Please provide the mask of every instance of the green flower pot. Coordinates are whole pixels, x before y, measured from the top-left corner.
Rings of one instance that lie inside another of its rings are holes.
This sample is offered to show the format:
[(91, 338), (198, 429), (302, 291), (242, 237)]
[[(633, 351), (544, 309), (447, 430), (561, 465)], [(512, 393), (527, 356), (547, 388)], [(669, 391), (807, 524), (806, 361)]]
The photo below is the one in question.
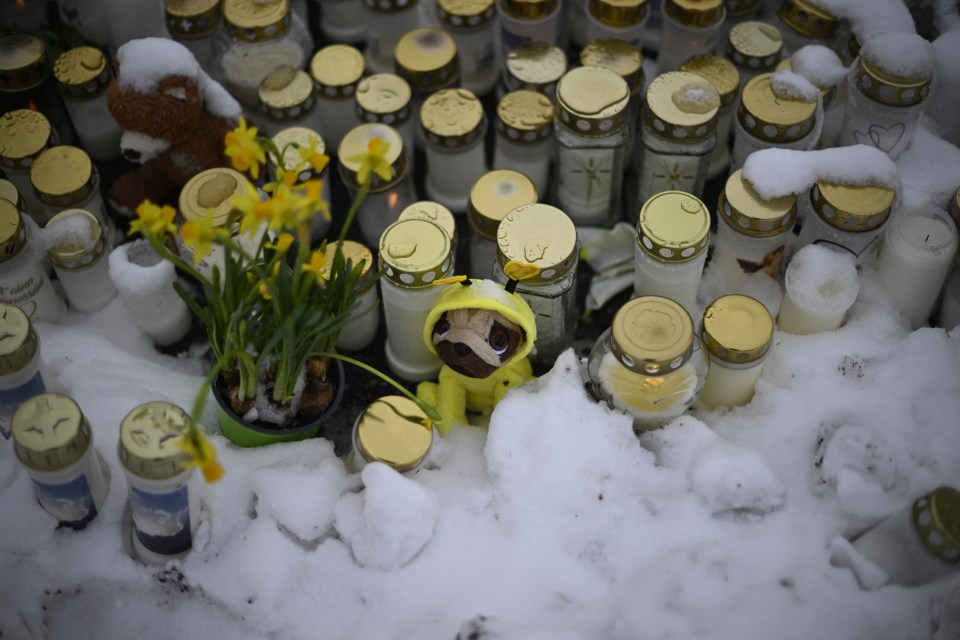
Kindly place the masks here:
[(233, 443), (242, 447), (255, 447), (282, 442), (299, 441), (317, 436), (326, 421), (338, 408), (344, 392), (344, 367), (340, 360), (332, 359), (333, 366), (329, 368), (330, 381), (334, 386), (334, 396), (329, 406), (323, 414), (306, 424), (289, 428), (278, 427), (272, 428), (244, 420), (235, 414), (216, 384), (211, 385), (219, 410), (219, 424), (222, 434)]

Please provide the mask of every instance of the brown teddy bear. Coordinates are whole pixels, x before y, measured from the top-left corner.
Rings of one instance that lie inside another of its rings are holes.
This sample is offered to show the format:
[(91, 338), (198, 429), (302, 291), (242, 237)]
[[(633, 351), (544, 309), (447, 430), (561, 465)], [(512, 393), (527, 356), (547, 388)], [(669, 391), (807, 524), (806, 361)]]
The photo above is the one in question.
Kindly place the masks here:
[(125, 158), (141, 165), (136, 171), (123, 175), (111, 185), (107, 194), (112, 206), (122, 214), (130, 216), (144, 199), (161, 202), (172, 189), (182, 187), (191, 177), (204, 170), (225, 165), (224, 139), (227, 132), (237, 126), (241, 111), (240, 105), (225, 89), (206, 74), (186, 47), (173, 40), (161, 38), (131, 40), (119, 48), (115, 59), (116, 77), (108, 90), (108, 104), (111, 114), (124, 131), (121, 141), (121, 149)]

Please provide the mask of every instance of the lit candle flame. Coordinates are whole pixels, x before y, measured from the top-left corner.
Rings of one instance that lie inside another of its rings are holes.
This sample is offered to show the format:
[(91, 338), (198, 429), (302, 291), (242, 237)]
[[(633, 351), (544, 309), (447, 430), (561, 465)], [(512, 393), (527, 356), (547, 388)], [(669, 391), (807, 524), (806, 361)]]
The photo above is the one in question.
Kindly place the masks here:
[(388, 204), (390, 208), (394, 208), (398, 201), (399, 195), (395, 192), (391, 192), (388, 197)]

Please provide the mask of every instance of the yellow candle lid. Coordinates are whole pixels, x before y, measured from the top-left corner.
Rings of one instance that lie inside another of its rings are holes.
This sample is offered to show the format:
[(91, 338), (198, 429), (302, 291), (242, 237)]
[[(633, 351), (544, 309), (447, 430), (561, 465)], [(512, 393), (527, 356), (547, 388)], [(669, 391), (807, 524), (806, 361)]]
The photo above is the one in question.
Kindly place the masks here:
[(268, 73), (261, 82), (257, 92), (260, 102), (260, 111), (270, 118), (276, 121), (291, 120), (301, 118), (314, 108), (316, 100), (316, 91), (313, 80), (305, 71), (288, 66), (280, 66)]
[(649, 11), (647, 0), (588, 0), (588, 9), (591, 15), (604, 24), (616, 28), (628, 28), (641, 23), (645, 20)]
[(699, 256), (709, 245), (710, 216), (707, 207), (697, 198), (689, 193), (678, 191), (665, 191), (657, 194), (647, 200), (641, 209), (637, 231), (637, 242), (639, 247), (652, 258), (661, 262), (677, 263), (690, 261)]
[(403, 35), (397, 43), (394, 52), (394, 61), (397, 74), (407, 80), (415, 91), (432, 92), (451, 85), (459, 76), (459, 62), (457, 54), (457, 44), (453, 37), (442, 29), (425, 27), (410, 30)]
[(545, 42), (530, 42), (511, 50), (507, 55), (505, 64), (506, 68), (505, 83), (511, 90), (526, 89), (545, 92), (566, 73), (568, 66), (567, 57), (563, 50), (558, 47)]
[(223, 0), (223, 9), (224, 25), (228, 34), (233, 39), (246, 42), (262, 42), (276, 39), (284, 35), (289, 27), (290, 19), (290, 0)]
[[(370, 249), (361, 243), (350, 240), (344, 240), (342, 244), (342, 254), (345, 260), (351, 261), (354, 267), (364, 263), (360, 273), (361, 278), (367, 275), (370, 271), (374, 262), (372, 253)], [(321, 269), (321, 273), (325, 279), (329, 280), (333, 262), (337, 247), (338, 242), (329, 242), (326, 247), (325, 252), (326, 262)]]
[(77, 147), (66, 145), (62, 145), (43, 150), (30, 167), (30, 180), (40, 200), (46, 204), (57, 207), (70, 207), (82, 202), (92, 195), (96, 187), (96, 170), (90, 158), (85, 151)]
[(810, 193), (813, 209), (823, 221), (839, 229), (852, 232), (863, 232), (876, 229), (888, 219), (896, 194), (894, 190), (882, 186), (862, 185), (847, 185), (820, 180), (812, 188)]
[(948, 486), (941, 486), (915, 502), (912, 508), (912, 513), (915, 530), (923, 546), (938, 559), (946, 563), (954, 565), (960, 564), (960, 491)]
[(201, 38), (211, 35), (218, 25), (221, 17), (221, 0), (164, 0), (165, 19), (169, 31), (174, 38), (180, 40)]
[(431, 221), (440, 226), (448, 235), (451, 239), (453, 245), (456, 243), (457, 234), (455, 217), (448, 208), (438, 203), (431, 201), (419, 201), (409, 205), (402, 211), (398, 217), (398, 221), (410, 219), (423, 219)]
[(626, 81), (614, 72), (596, 67), (578, 67), (564, 74), (557, 86), (557, 102), (556, 109), (557, 119), (561, 125), (581, 136), (596, 137), (608, 136), (619, 130), (626, 124), (629, 114), (627, 107), (631, 95)]
[(716, 116), (720, 106), (720, 95), (712, 83), (699, 75), (684, 71), (663, 73), (653, 80), (648, 87), (642, 113), (646, 125), (659, 136), (675, 142), (692, 143), (704, 139), (712, 134), (716, 128)]
[(304, 182), (315, 177), (321, 177), (327, 174), (329, 165), (325, 166), (318, 175), (308, 161), (301, 157), (299, 150), (307, 148), (312, 144), (318, 154), (326, 154), (325, 141), (316, 131), (306, 127), (287, 127), (276, 133), (271, 139), (282, 155), (284, 171), (292, 171), (297, 173), (299, 182)]
[(580, 52), (580, 59), (581, 65), (607, 69), (617, 74), (626, 81), (630, 89), (631, 95), (637, 94), (642, 88), (644, 80), (643, 65), (643, 58), (641, 50), (633, 44), (617, 39), (610, 38), (595, 40), (587, 44)]
[[(930, 44), (917, 34), (884, 34), (867, 40), (859, 52), (859, 60), (856, 75), (856, 84), (862, 93), (874, 100), (886, 105), (907, 107), (922, 102), (927, 96), (934, 73), (934, 67)], [(882, 54), (884, 46), (890, 46), (890, 39), (896, 40), (895, 45), (900, 49), (918, 58), (925, 53), (931, 60), (928, 66), (920, 65), (916, 70), (908, 72), (895, 72), (890, 70)]]
[(773, 73), (764, 73), (753, 78), (744, 86), (737, 115), (740, 124), (752, 135), (764, 141), (776, 143), (785, 143), (799, 140), (808, 134), (814, 127), (816, 120), (817, 100), (807, 101), (780, 96), (775, 93), (772, 81)]
[(437, 0), (437, 15), (444, 27), (453, 29), (455, 31), (459, 30), (476, 29), (491, 22), (496, 16), (495, 0)]
[(537, 191), (535, 186), (527, 176), (515, 170), (500, 169), (487, 172), (478, 179), (471, 188), (468, 209), (468, 220), (475, 231), (488, 239), (493, 240), (497, 239), (497, 230), (501, 221), (510, 212), (521, 205), (533, 203), (537, 201)]
[(7, 112), (0, 116), (0, 165), (5, 169), (27, 171), (36, 157), (53, 142), (54, 133), (48, 119), (40, 112), (28, 109), (20, 109)]
[(310, 62), (310, 73), (318, 85), (320, 94), (329, 99), (348, 99), (353, 96), (366, 70), (366, 62), (362, 53), (354, 47), (343, 44), (333, 44), (325, 47), (316, 52)]
[(642, 375), (664, 375), (675, 371), (688, 361), (692, 353), (695, 339), (692, 320), (682, 305), (670, 299), (657, 296), (641, 296), (628, 301), (617, 312), (613, 319), (611, 330), (612, 353), (624, 367)]
[(375, 401), (366, 408), (359, 418), (356, 427), (356, 442), (360, 453), (366, 462), (383, 462), (402, 474), (417, 466), (429, 452), (433, 437), (432, 424), (426, 415), (414, 401), (404, 396), (386, 396)]
[(378, 122), (397, 127), (410, 117), (412, 92), (408, 82), (396, 74), (383, 74), (375, 74), (361, 80), (357, 88), (356, 97), (356, 112), (359, 119), (363, 122)]
[(559, 0), (499, 0), (501, 8), (506, 14), (515, 19), (522, 20), (538, 20), (549, 15), (555, 11), (559, 4)]
[(772, 343), (774, 321), (770, 313), (763, 304), (751, 297), (737, 294), (721, 296), (715, 300), (705, 309), (702, 322), (701, 338), (705, 347), (710, 354), (720, 361), (732, 364), (745, 364), (758, 361), (766, 355)]
[(727, 56), (731, 61), (741, 68), (755, 73), (773, 71), (781, 55), (783, 44), (783, 37), (779, 30), (773, 25), (759, 21), (746, 21), (734, 25), (728, 37)]
[(88, 267), (102, 257), (107, 246), (99, 221), (91, 212), (81, 209), (69, 209), (59, 213), (50, 219), (45, 228), (50, 242), (47, 249), (48, 258), (59, 270), (81, 270)]
[(743, 178), (742, 171), (739, 169), (728, 177), (719, 199), (718, 208), (720, 214), (731, 228), (746, 235), (754, 237), (767, 237), (785, 233), (793, 227), (797, 214), (797, 197), (793, 194), (769, 200), (761, 198), (749, 183)]
[(722, 20), (724, 16), (724, 7), (723, 0), (663, 0), (663, 12), (683, 26), (703, 28), (712, 26)]
[(5, 200), (0, 200), (0, 264), (17, 256), (23, 248), (26, 242), (26, 228), (22, 221), (21, 214), (15, 205)]
[(65, 52), (58, 57), (54, 65), (54, 74), (60, 90), (70, 97), (80, 99), (99, 95), (108, 87), (111, 77), (110, 69), (106, 57), (100, 50), (93, 47), (83, 46), (71, 49)]
[(77, 403), (69, 396), (53, 393), (43, 393), (23, 402), (17, 409), (12, 419), (12, 431), (15, 455), (25, 466), (38, 471), (55, 471), (67, 467), (80, 460), (92, 443), (93, 435), (90, 427)]
[(424, 219), (408, 219), (393, 223), (382, 234), (379, 247), (379, 262), (386, 279), (403, 288), (421, 288), (430, 286), (433, 281), (444, 277), (451, 266), (451, 242), (447, 232), (434, 222)]
[(548, 97), (538, 92), (526, 90), (518, 90), (505, 94), (497, 106), (496, 130), (516, 144), (532, 144), (551, 137), (553, 133), (553, 122), (554, 104)]
[(28, 90), (40, 84), (50, 75), (46, 65), (46, 55), (44, 42), (40, 38), (26, 34), (16, 34), (0, 38), (0, 93), (9, 92), (14, 93)]
[(681, 64), (680, 71), (693, 73), (705, 79), (712, 84), (719, 94), (721, 106), (731, 104), (737, 96), (740, 82), (740, 74), (735, 65), (726, 58), (710, 54), (692, 56)]
[(21, 308), (11, 304), (0, 303), (0, 374), (7, 375), (22, 370), (33, 359), (39, 348), (39, 340), (28, 316), (23, 312)]
[(160, 480), (174, 477), (186, 471), (185, 463), (189, 462), (191, 456), (178, 446), (186, 436), (190, 427), (190, 416), (180, 407), (169, 402), (155, 401), (139, 405), (127, 414), (121, 421), (118, 454), (121, 464), (134, 475), (149, 479)]
[(428, 96), (421, 107), (420, 116), (421, 127), (428, 141), (448, 149), (462, 148), (471, 144), (483, 135), (486, 121), (482, 104), (475, 94), (466, 89), (443, 89)]
[(507, 213), (497, 229), (497, 259), (502, 269), (510, 260), (536, 265), (541, 270), (537, 275), (523, 280), (524, 285), (546, 284), (561, 279), (576, 267), (578, 259), (578, 245), (576, 228), (569, 216), (558, 208), (543, 203), (535, 203), (520, 206)]
[(221, 167), (200, 172), (188, 181), (181, 190), (179, 201), (179, 210), (185, 221), (192, 221), (202, 218), (210, 218), (212, 226), (221, 226), (227, 224), (234, 209), (230, 199), (246, 194), (246, 186), (249, 182), (244, 175), (232, 169)]

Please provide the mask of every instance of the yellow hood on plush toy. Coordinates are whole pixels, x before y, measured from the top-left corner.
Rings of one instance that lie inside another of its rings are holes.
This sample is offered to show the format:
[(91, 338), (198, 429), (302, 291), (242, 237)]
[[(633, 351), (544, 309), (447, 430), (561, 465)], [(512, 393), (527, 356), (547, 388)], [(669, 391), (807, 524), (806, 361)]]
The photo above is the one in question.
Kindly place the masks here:
[(459, 309), (482, 309), (496, 311), (522, 328), (526, 334), (525, 342), (510, 359), (501, 366), (507, 366), (527, 356), (532, 349), (536, 338), (536, 327), (535, 316), (526, 301), (516, 293), (508, 293), (501, 284), (491, 280), (478, 280), (470, 280), (470, 285), (455, 283), (445, 285), (436, 299), (425, 321), (423, 335), (426, 344), (431, 353), (437, 353), (432, 341), (433, 328), (444, 312)]

